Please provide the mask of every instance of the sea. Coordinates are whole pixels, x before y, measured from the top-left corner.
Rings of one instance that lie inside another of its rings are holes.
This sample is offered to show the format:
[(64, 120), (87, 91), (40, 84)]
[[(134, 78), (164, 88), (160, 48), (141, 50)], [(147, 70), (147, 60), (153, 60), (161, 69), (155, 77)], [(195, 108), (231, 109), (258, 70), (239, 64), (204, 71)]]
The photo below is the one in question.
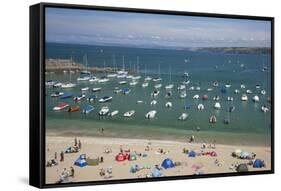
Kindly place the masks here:
[[(56, 80), (62, 82), (71, 81), (78, 84), (74, 89), (64, 89), (46, 87), (46, 129), (47, 135), (52, 133), (64, 136), (102, 136), (118, 138), (155, 139), (165, 140), (186, 141), (194, 134), (196, 141), (204, 142), (214, 142), (224, 144), (251, 145), (271, 146), (271, 103), (267, 100), (271, 95), (271, 55), (254, 53), (248, 54), (215, 52), (192, 49), (169, 49), (82, 45), (46, 43), (45, 55), (46, 59), (68, 59), (72, 58), (75, 62), (84, 63), (86, 54), (89, 67), (104, 67), (123, 68), (134, 72), (142, 77), (136, 86), (118, 84), (122, 79), (112, 78), (104, 84), (99, 83), (77, 82), (80, 73), (71, 74), (55, 73), (46, 73), (46, 80)], [(49, 95), (57, 91), (69, 92), (80, 96), (82, 87), (99, 87), (103, 89), (99, 92), (90, 91), (83, 93), (87, 96), (96, 95), (100, 98), (104, 96), (113, 96), (112, 102), (102, 104), (97, 102), (90, 103), (85, 100), (76, 103), (71, 99), (53, 98)], [(86, 115), (80, 111), (71, 113), (63, 111), (55, 112), (51, 109), (60, 102), (66, 102), (73, 106), (78, 105), (82, 108), (89, 104), (95, 107), (94, 111)], [(151, 80), (148, 87), (144, 88), (141, 86), (146, 76), (162, 78), (160, 92), (157, 98), (151, 98), (155, 83)], [(98, 113), (101, 107), (107, 105), (111, 111), (118, 110), (119, 114), (113, 117), (100, 117)], [(186, 98), (180, 98), (181, 91), (176, 89), (185, 79), (191, 82), (187, 85)], [(115, 88), (128, 88), (132, 91), (127, 95), (114, 93)], [(164, 86), (173, 83), (172, 95), (170, 99), (165, 98), (167, 91)], [(212, 98), (217, 95), (220, 97), (221, 110), (214, 109), (215, 102)], [(145, 114), (152, 110), (157, 110), (156, 118), (152, 119), (146, 119)], [(130, 118), (126, 118), (122, 115), (129, 110), (135, 110), (135, 115)], [(249, 101), (241, 101), (241, 95), (246, 94), (246, 90), (251, 90), (252, 94), (247, 94)], [(177, 120), (182, 113), (188, 113), (188, 119), (184, 121)], [(209, 119), (212, 115), (216, 116), (217, 122), (213, 124), (209, 123)], [(251, 100), (255, 94), (259, 96), (260, 101), (256, 103)], [(264, 105), (269, 108), (269, 112), (263, 113), (260, 108)], [(197, 108), (198, 104), (203, 104), (206, 108), (200, 112)], [(235, 106), (235, 111), (228, 112), (229, 106)], [(98, 77), (106, 75), (106, 73), (91, 74)], [(172, 102), (171, 108), (164, 107), (167, 102)], [(219, 83), (219, 87), (212, 87), (215, 80)], [(202, 95), (208, 95), (208, 100), (201, 100)], [(226, 100), (228, 96), (234, 97), (232, 102)], [(151, 100), (157, 100), (157, 105), (151, 105)], [(197, 100), (192, 97), (197, 94), (201, 97)], [(183, 77), (184, 72), (188, 72), (189, 77)], [(192, 86), (201, 90), (189, 90)], [(241, 90), (239, 94), (234, 93), (235, 89)], [(265, 90), (266, 94), (262, 95), (260, 90)], [(245, 85), (246, 89), (240, 88), (241, 84)], [(230, 124), (223, 123), (226, 118)], [(256, 85), (260, 85), (260, 89), (256, 89)], [(208, 91), (208, 88), (213, 88), (213, 91)], [(226, 83), (231, 86), (226, 88)], [(101, 134), (101, 129), (105, 130)]]

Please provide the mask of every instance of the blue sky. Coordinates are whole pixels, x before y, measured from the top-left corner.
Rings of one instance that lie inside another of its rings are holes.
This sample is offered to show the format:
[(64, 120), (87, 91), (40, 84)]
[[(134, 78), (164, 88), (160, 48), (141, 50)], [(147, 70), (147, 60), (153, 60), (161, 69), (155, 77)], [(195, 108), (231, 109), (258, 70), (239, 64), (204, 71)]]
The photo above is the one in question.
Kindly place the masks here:
[(68, 43), (98, 45), (113, 45), (153, 47), (155, 46), (168, 47), (270, 47), (271, 43), (271, 25), (269, 21), (261, 21), (238, 19), (230, 19), (203, 17), (180, 16), (121, 12), (101, 11), (54, 8), (46, 8), (46, 42)]

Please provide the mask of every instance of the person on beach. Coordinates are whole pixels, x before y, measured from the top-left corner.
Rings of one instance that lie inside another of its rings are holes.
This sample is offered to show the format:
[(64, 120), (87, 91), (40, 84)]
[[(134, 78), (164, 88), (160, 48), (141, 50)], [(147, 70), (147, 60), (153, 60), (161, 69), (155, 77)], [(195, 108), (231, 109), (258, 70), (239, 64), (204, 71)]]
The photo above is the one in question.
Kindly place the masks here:
[(80, 140), (78, 142), (78, 147), (80, 151), (82, 147), (82, 144)]
[(104, 134), (104, 130), (106, 129), (102, 128), (101, 129), (101, 133)]
[(64, 160), (64, 154), (63, 150), (60, 154), (60, 161), (63, 162)]
[(191, 143), (195, 141), (195, 136), (193, 134), (189, 139), (189, 143)]
[(71, 165), (70, 170), (70, 175), (73, 179), (74, 177), (74, 175), (75, 171), (73, 167)]
[(55, 152), (54, 155), (54, 159), (57, 160), (57, 152)]
[(74, 143), (75, 148), (77, 145), (77, 138), (75, 136)]
[(100, 163), (103, 163), (104, 159), (101, 155), (100, 159)]

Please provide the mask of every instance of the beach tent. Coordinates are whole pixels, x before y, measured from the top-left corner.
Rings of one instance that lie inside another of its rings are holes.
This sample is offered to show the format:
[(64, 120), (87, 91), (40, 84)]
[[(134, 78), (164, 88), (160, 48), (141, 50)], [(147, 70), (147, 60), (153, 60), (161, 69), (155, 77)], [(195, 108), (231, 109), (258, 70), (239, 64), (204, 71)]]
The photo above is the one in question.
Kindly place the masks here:
[(217, 153), (215, 151), (211, 151), (213, 152), (210, 152), (210, 156), (215, 157), (217, 156)]
[(125, 157), (127, 156), (121, 153), (117, 154), (119, 155), (116, 155), (115, 159), (117, 160), (115, 161), (122, 161), (126, 160), (127, 157)]
[(256, 159), (253, 164), (253, 167), (256, 168), (260, 168), (264, 167), (264, 164), (262, 160), (258, 159)]
[(89, 166), (95, 166), (99, 165), (99, 158), (91, 159), (92, 158), (87, 158), (86, 161)]
[(175, 166), (172, 160), (167, 158), (168, 159), (166, 159), (162, 162), (161, 166), (166, 169), (171, 168), (173, 168)]
[(163, 175), (159, 169), (155, 168), (154, 168), (151, 175), (153, 176), (151, 177), (162, 177)]
[(242, 151), (240, 154), (240, 158), (243, 159), (248, 159), (252, 158), (252, 154), (248, 152)]
[(188, 157), (196, 157), (196, 152), (192, 150), (193, 151), (188, 152)]
[(239, 164), (236, 169), (237, 172), (248, 172), (248, 169), (247, 164)]
[(136, 154), (130, 153), (128, 160), (131, 161), (138, 159), (137, 158)]
[(81, 155), (80, 155), (78, 159), (74, 162), (74, 165), (81, 167), (87, 166), (86, 156), (87, 155), (83, 154)]

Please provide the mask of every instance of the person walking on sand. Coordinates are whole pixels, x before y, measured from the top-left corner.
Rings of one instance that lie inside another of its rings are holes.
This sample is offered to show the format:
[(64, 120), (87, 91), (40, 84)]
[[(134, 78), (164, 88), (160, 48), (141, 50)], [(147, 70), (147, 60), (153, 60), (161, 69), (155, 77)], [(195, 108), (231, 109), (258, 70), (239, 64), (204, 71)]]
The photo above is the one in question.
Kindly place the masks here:
[(71, 165), (70, 170), (70, 175), (73, 179), (74, 177), (75, 171), (73, 167)]
[(78, 147), (81, 151), (82, 145), (82, 144), (80, 140), (78, 142)]
[(60, 161), (63, 162), (64, 160), (64, 155), (63, 150), (60, 154)]
[(55, 152), (54, 155), (54, 159), (57, 160), (57, 152)]
[(77, 145), (77, 138), (75, 136), (74, 143), (75, 148)]

